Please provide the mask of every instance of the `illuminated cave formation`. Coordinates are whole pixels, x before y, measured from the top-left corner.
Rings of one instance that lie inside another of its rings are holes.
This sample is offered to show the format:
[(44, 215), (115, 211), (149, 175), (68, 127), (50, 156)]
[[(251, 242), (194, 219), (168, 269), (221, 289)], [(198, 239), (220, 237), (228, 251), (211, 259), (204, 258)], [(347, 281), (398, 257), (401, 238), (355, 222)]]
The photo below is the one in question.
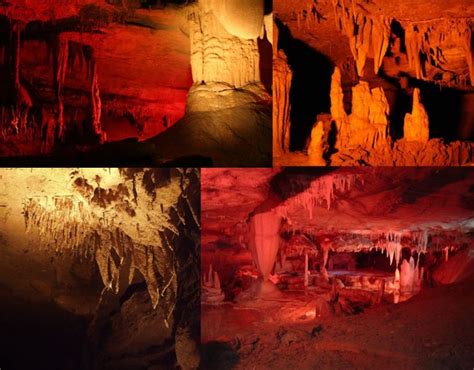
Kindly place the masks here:
[[(213, 368), (311, 368), (317, 367), (339, 368), (369, 366), (403, 368), (435, 367), (445, 362), (464, 368), (472, 362), (473, 325), (468, 307), (473, 303), (474, 261), (474, 196), (474, 170), (455, 168), (378, 168), (206, 169), (202, 170), (202, 235), (201, 256), (203, 293), (201, 297), (203, 358)], [(449, 348), (457, 348), (455, 355)]]
[(117, 165), (192, 163), (211, 165), (271, 165), (271, 63), (272, 19), (271, 6), (264, 1), (206, 0), (192, 1), (94, 0), (65, 2), (54, 0), (45, 2), (18, 1), (4, 3), (0, 9), (0, 37), (1, 121), (0, 154), (2, 162), (14, 165), (35, 161), (41, 164), (90, 164)]
[(194, 267), (199, 261), (200, 193), (200, 174), (198, 169), (101, 168), (93, 169), (4, 169), (0, 171), (0, 244), (2, 252), (1, 264), (0, 364), (2, 368), (29, 369), (35, 367), (43, 369), (109, 369), (168, 368), (196, 369), (199, 364), (199, 272)]
[(474, 85), (472, 26), (474, 18), (474, 8), (469, 1), (419, 1), (405, 0), (397, 3), (381, 0), (371, 2), (355, 0), (301, 0), (290, 2), (276, 0), (274, 4), (275, 14), (274, 71), (274, 158), (278, 165), (350, 166), (365, 165), (425, 166), (470, 165), (473, 157)]

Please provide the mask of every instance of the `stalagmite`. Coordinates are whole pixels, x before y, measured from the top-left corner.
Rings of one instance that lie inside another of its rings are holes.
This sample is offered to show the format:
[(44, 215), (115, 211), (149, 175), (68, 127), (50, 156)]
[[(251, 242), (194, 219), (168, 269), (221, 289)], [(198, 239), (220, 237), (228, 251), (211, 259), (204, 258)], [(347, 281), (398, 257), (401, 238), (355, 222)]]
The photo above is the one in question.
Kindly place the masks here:
[(305, 261), (304, 278), (304, 286), (307, 287), (308, 285), (309, 276), (308, 265), (308, 255), (309, 254), (305, 253)]
[(445, 247), (444, 249), (443, 247), (443, 253), (445, 262), (448, 262), (449, 258), (449, 247)]
[(310, 141), (308, 148), (307, 153), (310, 158), (312, 165), (325, 165), (326, 163), (323, 157), (325, 151), (323, 137), (324, 139), (324, 131), (323, 122), (319, 121), (312, 127)]
[(217, 271), (213, 271), (212, 264), (209, 267), (208, 274), (203, 276), (201, 283), (201, 299), (202, 303), (207, 304), (218, 304), (224, 301), (225, 295), (221, 288), (219, 275), (218, 275)]
[(410, 260), (403, 259), (401, 266), (400, 273), (400, 293), (410, 293), (414, 291), (415, 281), (415, 265), (413, 257), (410, 257)]
[(335, 148), (340, 149), (349, 137), (349, 129), (347, 126), (347, 115), (344, 109), (342, 84), (341, 83), (341, 74), (340, 69), (336, 66), (332, 75), (331, 81), (330, 96), (331, 105), (330, 110), (332, 118), (336, 124), (337, 134)]
[(279, 232), (281, 224), (281, 217), (273, 212), (267, 212), (254, 215), (250, 221), (250, 247), (254, 261), (264, 281), (269, 279), (269, 277), (275, 263), (280, 243), (280, 237)]
[(279, 50), (273, 60), (273, 144), (273, 149), (274, 157), (289, 152), (290, 132), (290, 91), (292, 79), (292, 72), (287, 62), (286, 56), (282, 50)]
[(369, 84), (362, 80), (360, 83), (352, 88), (352, 112), (348, 118), (348, 124), (343, 127), (339, 146), (344, 146), (354, 148), (360, 146), (365, 149), (369, 149), (383, 147), (390, 144), (388, 128), (389, 126), (388, 122), (389, 106), (384, 92), (382, 88), (376, 88), (370, 89)]
[(424, 144), (429, 141), (429, 122), (428, 115), (421, 101), (420, 96), (420, 92), (418, 88), (415, 88), (413, 92), (413, 102), (412, 113), (407, 113), (405, 117), (404, 124), (404, 138), (408, 141), (412, 141), (419, 142)]
[(393, 292), (394, 298), (394, 302), (396, 305), (399, 301), (400, 295), (400, 272), (398, 268), (398, 266), (395, 271), (394, 284), (394, 294)]

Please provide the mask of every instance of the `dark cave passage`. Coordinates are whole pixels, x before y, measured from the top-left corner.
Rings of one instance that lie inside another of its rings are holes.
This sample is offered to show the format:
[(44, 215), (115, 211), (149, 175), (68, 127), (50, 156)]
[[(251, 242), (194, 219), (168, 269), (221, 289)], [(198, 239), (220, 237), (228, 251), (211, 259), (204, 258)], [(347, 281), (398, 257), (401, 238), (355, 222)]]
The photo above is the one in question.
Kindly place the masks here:
[(279, 35), (278, 46), (284, 51), (288, 58), (288, 63), (293, 72), (293, 78), (290, 91), (291, 114), (290, 119), (292, 123), (290, 131), (290, 150), (303, 150), (307, 140), (313, 126), (316, 123), (317, 115), (323, 113), (328, 113), (330, 109), (330, 95), (331, 77), (334, 67), (327, 57), (312, 48), (300, 40), (293, 38), (289, 29), (276, 18), (275, 21), (279, 31)]
[(30, 369), (49, 370), (77, 370), (82, 369), (81, 364), (87, 329), (88, 321), (85, 317), (74, 314), (63, 309), (52, 301), (28, 301), (20, 299), (12, 294), (5, 285), (0, 285), (1, 304), (0, 309), (0, 367), (5, 370), (26, 370)]

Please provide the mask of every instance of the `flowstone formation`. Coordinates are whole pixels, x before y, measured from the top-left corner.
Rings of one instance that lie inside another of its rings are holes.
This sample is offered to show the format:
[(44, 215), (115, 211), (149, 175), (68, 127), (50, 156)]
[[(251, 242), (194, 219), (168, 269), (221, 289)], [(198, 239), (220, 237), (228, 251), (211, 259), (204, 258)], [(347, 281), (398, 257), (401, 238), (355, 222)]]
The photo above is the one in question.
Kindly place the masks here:
[[(398, 7), (385, 0), (370, 2), (355, 0), (303, 0), (290, 4), (276, 0), (274, 7), (277, 27), (274, 55), (278, 67), (274, 77), (275, 92), (274, 102), (277, 127), (275, 143), (280, 142), (274, 154), (275, 162), (280, 165), (347, 166), (369, 165), (402, 166), (406, 165), (423, 166), (463, 166), (472, 164), (473, 148), (472, 137), (473, 59), (471, 40), (474, 9), (466, 3), (418, 2), (408, 0)], [(286, 131), (290, 137), (285, 139), (296, 144), (291, 148), (281, 144)], [(319, 103), (314, 105), (308, 94)], [(330, 119), (321, 119), (330, 112)]]
[(260, 0), (240, 2), (233, 0), (222, 1), (210, 0), (202, 0), (188, 10), (188, 16), (191, 51), (191, 65), (194, 84), (191, 89), (188, 98), (188, 112), (218, 110), (247, 104), (269, 101), (269, 96), (261, 82), (260, 67), (260, 55), (258, 43), (259, 38), (272, 42), (272, 31), (269, 27), (268, 22), (264, 22), (264, 2)]

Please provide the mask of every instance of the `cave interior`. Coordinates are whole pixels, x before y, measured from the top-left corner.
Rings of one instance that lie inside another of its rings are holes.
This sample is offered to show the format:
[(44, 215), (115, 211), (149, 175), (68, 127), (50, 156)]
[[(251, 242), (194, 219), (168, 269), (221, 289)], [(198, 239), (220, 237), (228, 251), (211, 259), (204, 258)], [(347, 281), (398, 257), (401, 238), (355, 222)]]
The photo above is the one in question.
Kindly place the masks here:
[(249, 366), (283, 368), (309, 368), (316, 363), (326, 368), (381, 366), (390, 361), (390, 368), (454, 365), (462, 367), (472, 363), (473, 328), (466, 305), (472, 304), (474, 249), (473, 237), (474, 171), (451, 168), (350, 168), (301, 168), (246, 170), (245, 176), (237, 169), (203, 169), (202, 188), (202, 275), (201, 280), (202, 340), (207, 361), (216, 368), (245, 368)]

